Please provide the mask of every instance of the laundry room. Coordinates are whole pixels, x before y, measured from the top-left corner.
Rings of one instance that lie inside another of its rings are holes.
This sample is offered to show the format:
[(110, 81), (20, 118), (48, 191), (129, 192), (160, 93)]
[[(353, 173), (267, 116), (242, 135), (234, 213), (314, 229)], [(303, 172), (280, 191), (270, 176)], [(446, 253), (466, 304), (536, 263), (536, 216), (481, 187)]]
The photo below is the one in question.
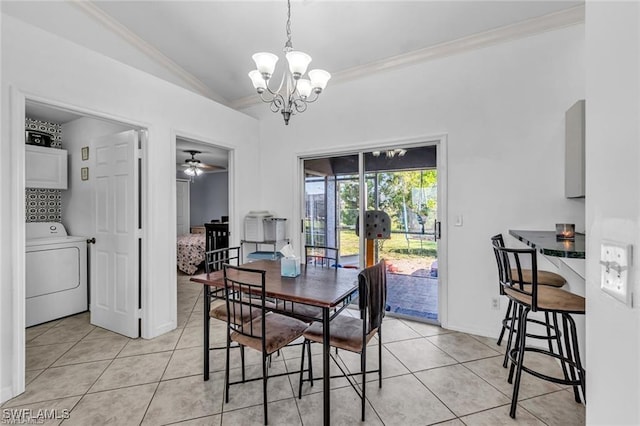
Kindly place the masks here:
[(26, 268), (25, 279), (26, 301), (26, 327), (32, 326), (89, 310), (91, 297), (90, 286), (92, 270), (98, 267), (95, 262), (100, 260), (95, 254), (96, 225), (99, 220), (96, 205), (97, 195), (100, 190), (96, 177), (96, 142), (106, 135), (118, 134), (134, 128), (130, 125), (89, 117), (73, 112), (34, 102), (26, 102), (25, 140), (25, 204)]

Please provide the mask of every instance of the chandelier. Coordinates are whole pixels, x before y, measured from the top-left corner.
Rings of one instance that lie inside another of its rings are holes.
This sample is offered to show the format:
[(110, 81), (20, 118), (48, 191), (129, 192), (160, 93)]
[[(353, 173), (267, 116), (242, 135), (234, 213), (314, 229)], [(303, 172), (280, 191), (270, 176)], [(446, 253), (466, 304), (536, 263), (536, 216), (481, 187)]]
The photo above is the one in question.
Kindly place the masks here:
[(288, 63), (288, 69), (285, 69), (280, 85), (275, 91), (269, 86), (270, 79), (274, 72), (278, 56), (267, 52), (261, 52), (254, 54), (252, 58), (256, 64), (257, 69), (252, 71), (248, 74), (263, 102), (269, 103), (272, 113), (281, 112), (287, 126), (292, 114), (305, 112), (308, 103), (315, 102), (326, 86), (331, 76), (329, 72), (319, 69), (313, 69), (308, 72), (308, 79), (303, 77), (312, 58), (305, 53), (293, 50), (291, 38), (291, 11), (290, 0), (287, 0), (287, 21), (286, 26), (287, 40), (283, 50)]

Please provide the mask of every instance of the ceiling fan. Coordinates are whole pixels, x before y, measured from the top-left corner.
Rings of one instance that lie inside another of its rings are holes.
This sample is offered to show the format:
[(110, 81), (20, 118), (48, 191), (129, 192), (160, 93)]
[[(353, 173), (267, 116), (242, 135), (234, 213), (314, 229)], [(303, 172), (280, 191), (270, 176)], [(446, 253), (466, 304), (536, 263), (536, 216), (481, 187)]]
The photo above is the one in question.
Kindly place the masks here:
[(211, 172), (217, 170), (222, 170), (225, 168), (217, 166), (205, 164), (199, 160), (195, 158), (196, 155), (201, 153), (201, 151), (193, 150), (186, 150), (182, 152), (190, 154), (191, 158), (186, 159), (184, 164), (180, 166), (185, 168), (184, 173), (191, 177), (200, 175), (205, 172)]

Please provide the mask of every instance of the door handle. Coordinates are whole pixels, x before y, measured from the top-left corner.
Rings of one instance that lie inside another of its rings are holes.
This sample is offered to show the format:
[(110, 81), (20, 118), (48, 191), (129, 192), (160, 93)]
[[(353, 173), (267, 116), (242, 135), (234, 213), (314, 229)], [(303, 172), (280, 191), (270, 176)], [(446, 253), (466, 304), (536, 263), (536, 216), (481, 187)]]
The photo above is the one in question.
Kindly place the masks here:
[(434, 238), (437, 240), (441, 239), (441, 223), (440, 221), (436, 221), (434, 224)]

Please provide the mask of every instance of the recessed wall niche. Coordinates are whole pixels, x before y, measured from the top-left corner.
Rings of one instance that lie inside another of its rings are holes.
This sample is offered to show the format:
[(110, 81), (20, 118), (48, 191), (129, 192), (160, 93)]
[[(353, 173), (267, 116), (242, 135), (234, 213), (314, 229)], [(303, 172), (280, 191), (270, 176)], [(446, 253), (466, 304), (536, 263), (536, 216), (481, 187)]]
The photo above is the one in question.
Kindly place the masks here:
[[(55, 189), (26, 188), (25, 193), (25, 206), (26, 222), (62, 222), (61, 205), (61, 190)], [(52, 136), (51, 148), (62, 149), (62, 132), (61, 125), (54, 123), (28, 118), (26, 118), (25, 126), (25, 130), (33, 130), (46, 133)]]

